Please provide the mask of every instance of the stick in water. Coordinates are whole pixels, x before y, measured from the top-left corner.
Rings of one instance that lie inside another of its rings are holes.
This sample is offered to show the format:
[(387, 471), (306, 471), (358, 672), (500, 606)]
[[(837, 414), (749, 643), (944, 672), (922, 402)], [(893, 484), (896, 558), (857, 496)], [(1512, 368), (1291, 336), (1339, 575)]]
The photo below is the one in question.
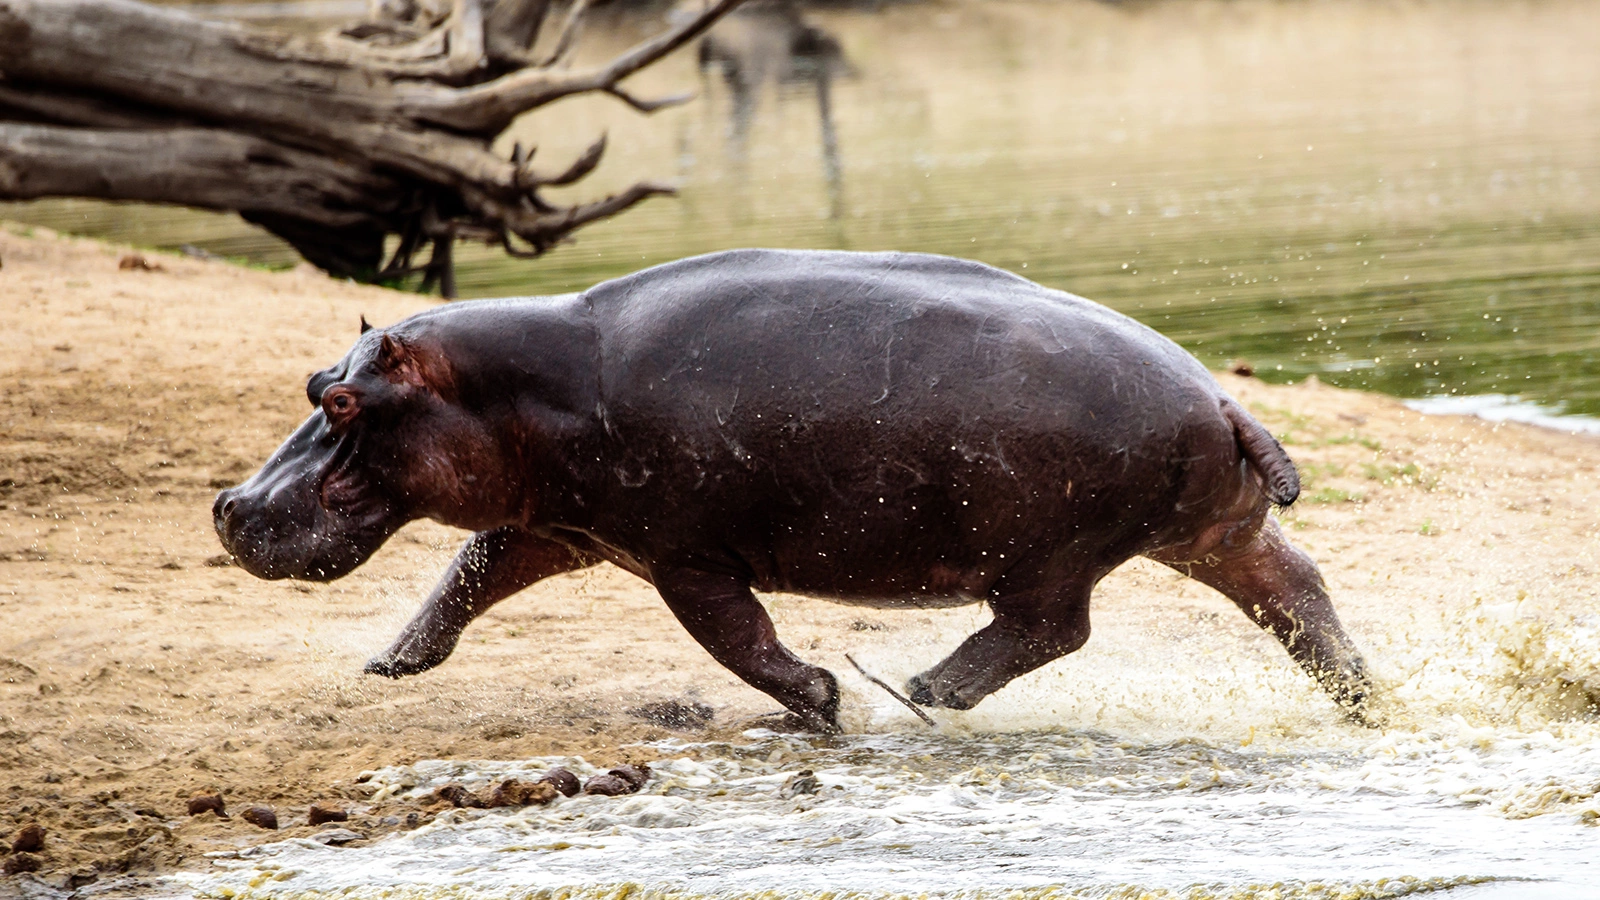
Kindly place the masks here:
[(869, 673), (849, 654), (845, 654), (846, 658), (857, 670), (862, 676), (882, 689), (909, 709), (928, 725), (937, 728), (939, 724), (920, 708), (885, 682)]

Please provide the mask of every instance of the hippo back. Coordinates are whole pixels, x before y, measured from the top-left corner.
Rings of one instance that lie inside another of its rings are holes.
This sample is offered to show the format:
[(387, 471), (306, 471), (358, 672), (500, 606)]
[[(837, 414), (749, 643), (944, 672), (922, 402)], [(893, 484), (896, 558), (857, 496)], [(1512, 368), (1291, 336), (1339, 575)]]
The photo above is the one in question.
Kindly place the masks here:
[(1083, 432), (1090, 441), (1130, 446), (1140, 434), (1171, 428), (1203, 399), (1210, 412), (1220, 391), (1207, 371), (1189, 354), (1150, 328), (1107, 308), (976, 262), (924, 254), (743, 250), (694, 257), (600, 285), (587, 293), (599, 337), (601, 390), (611, 419), (665, 414), (679, 428), (696, 424), (724, 444), (732, 423), (775, 413), (794, 429), (830, 421), (882, 424), (888, 434), (933, 423), (1005, 442), (1035, 432)]

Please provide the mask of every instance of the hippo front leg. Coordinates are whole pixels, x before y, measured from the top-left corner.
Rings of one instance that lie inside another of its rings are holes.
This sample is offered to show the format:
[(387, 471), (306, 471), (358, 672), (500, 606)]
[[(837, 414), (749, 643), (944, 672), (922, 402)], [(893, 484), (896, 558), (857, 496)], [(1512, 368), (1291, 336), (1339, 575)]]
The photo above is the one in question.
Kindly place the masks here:
[(746, 580), (686, 568), (652, 572), (652, 581), (675, 616), (695, 640), (719, 662), (751, 686), (771, 696), (791, 711), (805, 729), (828, 733), (840, 731), (837, 721), (839, 697), (836, 679), (827, 670), (802, 662), (778, 641), (771, 619), (752, 593)]
[(595, 565), (599, 559), (556, 541), (541, 538), (517, 528), (509, 527), (475, 534), (463, 546), (434, 590), (387, 650), (367, 662), (364, 672), (394, 678), (420, 673), (439, 665), (450, 655), (465, 627), (497, 602), (546, 577)]

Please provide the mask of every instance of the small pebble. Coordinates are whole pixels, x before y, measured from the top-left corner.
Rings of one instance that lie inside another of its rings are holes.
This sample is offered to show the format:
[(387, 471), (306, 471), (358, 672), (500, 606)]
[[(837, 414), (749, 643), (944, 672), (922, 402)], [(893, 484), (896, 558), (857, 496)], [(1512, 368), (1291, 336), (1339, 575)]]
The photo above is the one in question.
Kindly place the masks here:
[(492, 808), (507, 807), (518, 807), (536, 804), (545, 805), (553, 801), (558, 794), (556, 787), (547, 782), (524, 782), (514, 778), (505, 780), (495, 787), (486, 800), (485, 805)]
[(263, 806), (252, 806), (240, 814), (241, 818), (248, 823), (267, 830), (278, 830), (278, 821), (275, 813), (271, 808)]
[(315, 826), (331, 822), (343, 822), (348, 821), (349, 815), (347, 811), (341, 808), (318, 803), (311, 805), (308, 815), (308, 824)]
[(223, 799), (220, 795), (212, 794), (199, 794), (194, 796), (188, 801), (187, 808), (189, 816), (194, 816), (213, 811), (219, 818), (228, 818)]
[(11, 845), (12, 853), (34, 853), (44, 850), (45, 829), (37, 823), (30, 823), (22, 828), (14, 835)]
[(616, 775), (626, 781), (634, 791), (640, 790), (649, 779), (651, 771), (648, 765), (642, 764), (624, 764), (611, 769), (608, 774)]
[(452, 783), (439, 787), (434, 793), (435, 799), (445, 801), (458, 808), (483, 808), (483, 800), (461, 785)]
[(607, 796), (615, 796), (635, 792), (633, 787), (627, 780), (617, 775), (608, 773), (590, 778), (584, 785), (585, 793)]
[(574, 796), (580, 792), (582, 788), (581, 782), (575, 774), (563, 767), (555, 767), (538, 780), (551, 785), (562, 794), (569, 797)]
[(140, 254), (132, 253), (122, 256), (119, 260), (118, 270), (133, 270), (157, 272), (166, 271), (160, 263), (152, 263)]
[(13, 875), (37, 871), (41, 868), (41, 861), (37, 856), (26, 853), (19, 853), (6, 857), (3, 867), (4, 874)]

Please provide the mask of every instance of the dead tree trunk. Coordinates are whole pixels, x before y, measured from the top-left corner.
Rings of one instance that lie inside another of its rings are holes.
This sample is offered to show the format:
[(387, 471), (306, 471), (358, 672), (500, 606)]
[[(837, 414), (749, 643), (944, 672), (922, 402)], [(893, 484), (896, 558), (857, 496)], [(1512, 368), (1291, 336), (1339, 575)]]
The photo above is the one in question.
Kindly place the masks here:
[[(452, 293), (451, 246), (458, 239), (487, 241), (518, 257), (540, 255), (583, 225), (672, 189), (649, 181), (595, 202), (560, 208), (540, 198), (541, 187), (574, 183), (596, 168), (606, 145), (603, 137), (562, 172), (539, 172), (517, 147), (507, 159), (491, 152), (493, 141), (521, 114), (566, 96), (605, 92), (646, 113), (689, 98), (638, 99), (619, 83), (699, 35), (741, 0), (717, 0), (692, 19), (593, 69), (566, 67), (588, 0), (575, 0), (559, 13), (551, 0), (374, 0), (370, 20), (321, 35), (301, 36), (197, 18), (179, 10), (124, 0), (0, 0), (0, 200), (63, 196), (170, 203), (238, 213), (291, 243), (308, 260), (338, 276), (384, 281), (420, 272)], [(387, 238), (399, 240), (385, 261)], [(430, 261), (414, 263), (431, 244)]]

